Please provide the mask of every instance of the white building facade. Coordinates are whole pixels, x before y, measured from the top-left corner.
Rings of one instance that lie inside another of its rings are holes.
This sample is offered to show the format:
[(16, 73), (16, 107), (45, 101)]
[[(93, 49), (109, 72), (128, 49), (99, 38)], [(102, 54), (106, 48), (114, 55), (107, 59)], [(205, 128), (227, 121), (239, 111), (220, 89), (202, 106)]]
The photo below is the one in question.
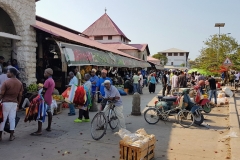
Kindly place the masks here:
[(188, 58), (189, 52), (174, 48), (170, 48), (172, 49), (165, 50), (157, 53), (164, 55), (168, 58), (168, 64), (167, 62), (166, 66), (181, 67), (188, 67)]

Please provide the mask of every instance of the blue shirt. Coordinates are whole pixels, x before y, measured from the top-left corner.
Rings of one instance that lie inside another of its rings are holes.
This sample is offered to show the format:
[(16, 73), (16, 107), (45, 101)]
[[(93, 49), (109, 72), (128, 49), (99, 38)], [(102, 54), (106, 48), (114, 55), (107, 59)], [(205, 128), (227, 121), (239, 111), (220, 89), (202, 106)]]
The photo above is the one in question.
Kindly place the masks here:
[(120, 97), (120, 99), (116, 101), (118, 102), (115, 103), (116, 108), (118, 106), (122, 106), (123, 104), (122, 105), (122, 100), (120, 94), (118, 90), (115, 86), (111, 85), (110, 89), (108, 90), (104, 87), (105, 94), (105, 98), (106, 98)]
[(96, 75), (92, 77), (91, 76), (90, 81), (91, 83), (96, 82), (96, 84), (92, 84), (92, 94), (95, 94), (96, 88), (98, 84), (99, 79)]
[(152, 76), (151, 75), (150, 80), (149, 82), (153, 84), (156, 84), (156, 80), (154, 76)]
[(69, 85), (74, 85), (78, 86), (78, 78), (77, 80), (76, 76), (75, 76), (70, 80)]
[(110, 81), (112, 85), (112, 81), (109, 77), (103, 78), (102, 77), (100, 78), (99, 79), (97, 84), (97, 88), (98, 86), (101, 93), (103, 97), (104, 95), (105, 97), (105, 94), (104, 87), (105, 89), (104, 84), (105, 79), (106, 80), (110, 80)]

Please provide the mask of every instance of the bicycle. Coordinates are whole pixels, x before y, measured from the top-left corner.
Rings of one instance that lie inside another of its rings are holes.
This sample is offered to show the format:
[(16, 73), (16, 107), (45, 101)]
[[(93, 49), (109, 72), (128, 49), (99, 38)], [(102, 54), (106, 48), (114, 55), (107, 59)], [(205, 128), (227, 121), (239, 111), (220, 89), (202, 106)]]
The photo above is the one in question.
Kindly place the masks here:
[[(115, 106), (115, 101), (108, 100), (107, 102), (109, 107), (109, 110), (106, 118), (105, 112), (101, 111), (98, 112), (94, 117), (91, 122), (91, 135), (94, 140), (98, 140), (102, 138), (106, 132), (108, 124), (109, 124), (110, 128), (113, 130), (117, 128), (119, 121), (114, 110)], [(97, 92), (95, 93), (99, 93), (101, 92)], [(104, 98), (103, 99), (104, 101)]]

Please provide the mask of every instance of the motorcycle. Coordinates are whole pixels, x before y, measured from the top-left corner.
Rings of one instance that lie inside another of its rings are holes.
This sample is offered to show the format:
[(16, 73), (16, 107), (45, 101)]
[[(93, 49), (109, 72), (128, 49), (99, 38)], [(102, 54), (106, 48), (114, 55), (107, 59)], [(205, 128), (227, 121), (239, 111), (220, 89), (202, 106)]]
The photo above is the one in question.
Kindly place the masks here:
[[(155, 107), (162, 107), (164, 110), (165, 111), (169, 110), (173, 108), (175, 108), (180, 105), (180, 99), (183, 98), (183, 102), (185, 105), (187, 110), (191, 111), (194, 117), (194, 123), (198, 125), (200, 125), (203, 123), (204, 119), (204, 118), (201, 112), (204, 109), (198, 105), (192, 102), (189, 96), (190, 89), (184, 89), (184, 90), (182, 93), (178, 92), (173, 93), (174, 96), (170, 97), (168, 97), (158, 96), (158, 101), (155, 102)], [(177, 112), (179, 111), (174, 111)]]
[(194, 99), (194, 102), (198, 105), (200, 105), (205, 113), (210, 113), (212, 109), (211, 101), (209, 99), (205, 98), (204, 97), (201, 93), (200, 88), (201, 90), (201, 87), (197, 85), (195, 87), (194, 85), (194, 90), (196, 95)]

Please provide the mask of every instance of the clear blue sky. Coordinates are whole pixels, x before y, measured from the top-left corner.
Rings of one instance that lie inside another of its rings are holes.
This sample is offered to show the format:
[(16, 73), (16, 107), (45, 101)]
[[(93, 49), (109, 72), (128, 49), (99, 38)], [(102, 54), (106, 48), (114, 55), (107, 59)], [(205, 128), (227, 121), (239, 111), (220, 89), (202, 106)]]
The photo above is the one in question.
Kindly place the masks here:
[(158, 52), (171, 48), (176, 48), (190, 52), (189, 58), (194, 59), (199, 55), (199, 51), (203, 46), (203, 41), (205, 40), (211, 35), (218, 33), (218, 28), (213, 27), (216, 22), (222, 22), (226, 23), (225, 27), (221, 29), (221, 33), (231, 33), (231, 36), (235, 38), (238, 42), (240, 38), (240, 23), (239, 19), (240, 11), (240, 0), (40, 0), (36, 5), (37, 15), (41, 16), (48, 19), (68, 27), (82, 32), (96, 20), (104, 14), (105, 6), (107, 9), (107, 13), (111, 18), (131, 41), (131, 43), (148, 43), (152, 55)]

